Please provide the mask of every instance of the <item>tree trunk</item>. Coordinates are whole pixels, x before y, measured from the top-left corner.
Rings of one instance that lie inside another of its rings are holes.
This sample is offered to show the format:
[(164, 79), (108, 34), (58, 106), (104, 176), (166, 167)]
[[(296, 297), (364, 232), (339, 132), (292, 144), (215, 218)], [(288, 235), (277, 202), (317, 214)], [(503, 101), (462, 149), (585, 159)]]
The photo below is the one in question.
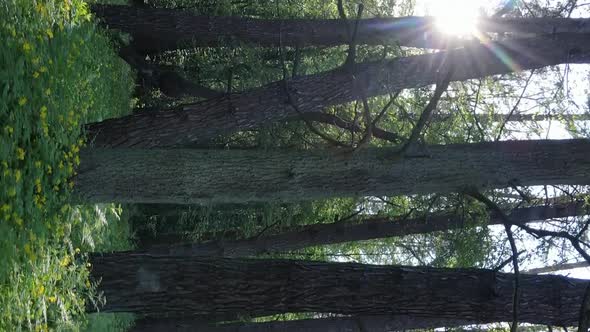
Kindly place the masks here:
[[(415, 318), (440, 319), (461, 319), (475, 323), (512, 320), (513, 275), (490, 270), (421, 268), (304, 261), (219, 259), (188, 257), (133, 255), (122, 253), (91, 256), (93, 280), (101, 280), (99, 290), (104, 292), (107, 300), (102, 310), (109, 312), (134, 312), (149, 315), (185, 316), (190, 315), (210, 316), (241, 315), (254, 317), (293, 312), (319, 312), (349, 315), (410, 315)], [(570, 326), (577, 322), (583, 298), (588, 281), (549, 275), (524, 275), (520, 275), (520, 292), (519, 321), (536, 324), (559, 326)]]
[[(134, 47), (140, 52), (151, 53), (190, 47), (219, 47), (224, 40), (232, 40), (264, 46), (313, 46), (326, 47), (346, 44), (350, 42), (345, 25), (341, 19), (301, 19), (273, 20), (238, 17), (199, 16), (183, 10), (173, 9), (104, 5), (92, 5), (92, 11), (110, 28), (117, 29), (130, 33), (133, 37)], [(359, 20), (356, 40), (357, 44), (380, 45), (384, 44), (443, 49), (451, 42), (458, 43), (438, 31), (433, 17), (402, 17), (400, 18), (374, 18)], [(590, 19), (542, 18), (488, 18), (479, 20), (479, 30), (487, 32), (529, 34), (590, 33)]]
[(585, 261), (581, 261), (581, 262), (570, 263), (566, 263), (558, 264), (550, 266), (535, 268), (526, 271), (523, 273), (535, 274), (555, 272), (573, 269), (578, 268), (586, 267), (590, 266), (590, 263)]
[(179, 319), (153, 318), (138, 319), (130, 332), (191, 332), (196, 331), (219, 332), (370, 332), (395, 332), (413, 329), (432, 329), (440, 327), (453, 327), (471, 324), (469, 320), (458, 319), (437, 319), (419, 318), (403, 315), (377, 316), (342, 317), (281, 321), (275, 321), (260, 323), (243, 323), (212, 325), (200, 321), (183, 318)]
[[(442, 73), (446, 73), (453, 67), (451, 79), (457, 81), (564, 63), (590, 63), (590, 38), (581, 38), (574, 34), (555, 37), (543, 37), (513, 40), (487, 45), (471, 45), (463, 49), (394, 59), (389, 61), (357, 64), (352, 68), (341, 68), (324, 73), (295, 78), (286, 84), (282, 80), (257, 89), (228, 95), (191, 105), (187, 105), (178, 110), (140, 113), (87, 125), (88, 140), (96, 147), (166, 147), (193, 144), (204, 145), (220, 135), (231, 134), (237, 131), (254, 129), (273, 121), (282, 120), (307, 112), (320, 112), (328, 106), (349, 102), (357, 99), (362, 95), (369, 97), (409, 88), (418, 87), (436, 83)], [(296, 103), (297, 111), (288, 101)]]
[(382, 196), (456, 192), (471, 189), (483, 190), (518, 185), (590, 185), (590, 141), (583, 139), (566, 140), (544, 140), (508, 141), (488, 143), (424, 146), (402, 157), (396, 148), (368, 148), (350, 153), (340, 151), (228, 150), (150, 149), (88, 149), (81, 152), (82, 163), (74, 180), (74, 190), (80, 199), (90, 202), (201, 204), (220, 203), (240, 203), (274, 201), (296, 201), (349, 196)]
[[(466, 222), (460, 215), (434, 215), (426, 218), (408, 219), (401, 218), (395, 219), (382, 217), (369, 219), (358, 222), (345, 222), (326, 224), (317, 224), (304, 226), (292, 231), (276, 235), (264, 237), (257, 237), (241, 240), (212, 242), (203, 244), (180, 244), (156, 245), (146, 250), (151, 254), (238, 257), (246, 257), (269, 253), (291, 251), (314, 246), (401, 236), (412, 234), (421, 234), (465, 227)], [(575, 202), (564, 205), (552, 206), (538, 206), (527, 208), (514, 209), (510, 215), (510, 220), (520, 223), (525, 223), (549, 219), (585, 215), (588, 211), (583, 202)], [(488, 225), (501, 224), (505, 221), (494, 212), (487, 221), (479, 225)]]
[[(524, 114), (520, 113), (514, 114), (507, 114), (499, 113), (497, 114), (476, 114), (475, 117), (479, 122), (519, 122), (542, 121), (565, 121), (569, 122), (574, 121), (590, 121), (590, 113), (568, 114), (552, 113), (554, 114)], [(448, 113), (442, 113), (438, 113), (433, 115), (431, 119), (433, 121), (443, 121), (456, 115)], [(414, 118), (417, 119), (418, 115)]]

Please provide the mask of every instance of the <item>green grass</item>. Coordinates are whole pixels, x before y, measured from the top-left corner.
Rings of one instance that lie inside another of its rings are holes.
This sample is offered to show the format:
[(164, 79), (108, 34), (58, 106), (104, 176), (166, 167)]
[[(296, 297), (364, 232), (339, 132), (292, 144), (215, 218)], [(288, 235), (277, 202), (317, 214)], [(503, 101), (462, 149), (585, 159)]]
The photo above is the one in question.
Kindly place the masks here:
[(3, 0), (0, 4), (0, 39), (3, 43), (0, 53), (0, 230), (0, 242), (0, 331), (36, 330), (78, 330), (85, 320), (85, 308), (88, 302), (96, 299), (94, 288), (88, 281), (88, 271), (84, 254), (89, 251), (119, 249), (129, 246), (125, 220), (121, 220), (119, 211), (115, 205), (91, 206), (69, 206), (73, 175), (79, 162), (78, 152), (85, 144), (81, 124), (129, 113), (133, 76), (128, 68), (115, 54), (110, 39), (93, 24), (85, 3), (80, 0)]

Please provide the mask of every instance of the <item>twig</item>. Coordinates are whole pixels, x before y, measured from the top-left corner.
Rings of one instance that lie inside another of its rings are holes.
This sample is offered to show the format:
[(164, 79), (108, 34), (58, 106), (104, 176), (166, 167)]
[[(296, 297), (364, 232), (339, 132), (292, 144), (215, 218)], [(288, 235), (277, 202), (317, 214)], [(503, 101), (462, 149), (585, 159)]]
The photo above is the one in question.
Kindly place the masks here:
[[(307, 119), (309, 121), (319, 122), (331, 125), (350, 131), (352, 135), (353, 133), (363, 131), (361, 127), (353, 122), (350, 122), (335, 115), (322, 112), (311, 112), (303, 114), (303, 118)], [(373, 125), (373, 137), (381, 139), (395, 143), (399, 143), (401, 140), (400, 136), (392, 132), (387, 131)], [(379, 118), (377, 116), (373, 122)]]
[(533, 76), (536, 70), (532, 69), (530, 74), (525, 83), (525, 85), (522, 90), (520, 95), (515, 104), (502, 123), (498, 133), (496, 137), (495, 141), (499, 141), (500, 139), (505, 126), (510, 119), (514, 112), (517, 110), (520, 103), (529, 85), (530, 81)]
[(524, 191), (520, 190), (515, 183), (510, 183), (511, 188), (515, 190), (520, 195), (522, 199), (528, 203), (531, 203), (532, 201), (531, 197), (527, 195)]
[(453, 68), (450, 68), (445, 77), (442, 81), (437, 84), (433, 95), (429, 102), (422, 113), (418, 121), (414, 127), (408, 141), (404, 144), (400, 150), (401, 155), (405, 154), (417, 141), (423, 129), (433, 113), (437, 107), (437, 105), (442, 95), (447, 89), (451, 79)]
[(511, 228), (512, 224), (514, 224), (501, 208), (487, 197), (476, 190), (467, 191), (467, 195), (468, 195), (481, 202), (487, 206), (491, 210), (496, 211), (503, 221), (507, 237), (511, 247), (512, 255), (512, 260), (515, 278), (514, 279), (513, 306), (513, 319), (511, 327), (511, 332), (516, 332), (518, 328), (518, 313), (520, 298), (520, 277), (518, 259), (518, 251)]
[[(511, 255), (510, 257), (502, 262), (496, 267), (493, 270), (497, 272), (501, 270), (507, 265), (514, 262), (513, 261), (514, 255)], [(522, 250), (519, 252), (518, 252), (517, 256), (519, 256), (526, 251)]]

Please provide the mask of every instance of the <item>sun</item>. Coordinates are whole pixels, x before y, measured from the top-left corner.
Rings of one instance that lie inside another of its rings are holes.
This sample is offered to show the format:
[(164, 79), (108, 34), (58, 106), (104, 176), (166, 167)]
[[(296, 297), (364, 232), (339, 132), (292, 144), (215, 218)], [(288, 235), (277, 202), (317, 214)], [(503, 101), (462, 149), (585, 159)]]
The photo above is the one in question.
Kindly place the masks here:
[(437, 29), (446, 34), (465, 37), (473, 36), (477, 31), (477, 19), (480, 14), (481, 2), (472, 0), (449, 0), (445, 1), (437, 0), (431, 0), (429, 4), (429, 9), (430, 15), (434, 16)]

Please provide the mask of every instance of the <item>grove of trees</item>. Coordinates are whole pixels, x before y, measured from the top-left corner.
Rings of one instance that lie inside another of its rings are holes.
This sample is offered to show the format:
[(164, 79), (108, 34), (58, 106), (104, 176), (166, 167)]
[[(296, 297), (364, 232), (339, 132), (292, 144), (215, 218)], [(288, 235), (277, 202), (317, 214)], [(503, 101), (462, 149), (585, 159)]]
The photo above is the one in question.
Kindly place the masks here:
[[(564, 268), (586, 266), (590, 261), (589, 227), (590, 143), (588, 135), (588, 106), (573, 102), (567, 76), (572, 65), (590, 63), (590, 19), (569, 17), (587, 8), (573, 0), (554, 6), (524, 0), (505, 14), (481, 11), (477, 37), (454, 36), (438, 31), (435, 17), (411, 16), (411, 2), (394, 1), (351, 3), (306, 0), (299, 4), (265, 1), (188, 2), (179, 9), (165, 1), (128, 5), (94, 5), (90, 8), (120, 43), (120, 55), (138, 72), (137, 109), (130, 115), (88, 124), (85, 128), (89, 145), (81, 152), (73, 186), (78, 201), (97, 203), (124, 202), (141, 245), (136, 250), (90, 254), (91, 274), (104, 301), (87, 305), (89, 311), (136, 313), (136, 331), (391, 331), (505, 323), (513, 332), (524, 322), (533, 329), (572, 328), (587, 332), (590, 319), (590, 282), (566, 276), (540, 274)], [(562, 124), (561, 140), (541, 136), (551, 120)], [(151, 231), (153, 239), (140, 239)]]

